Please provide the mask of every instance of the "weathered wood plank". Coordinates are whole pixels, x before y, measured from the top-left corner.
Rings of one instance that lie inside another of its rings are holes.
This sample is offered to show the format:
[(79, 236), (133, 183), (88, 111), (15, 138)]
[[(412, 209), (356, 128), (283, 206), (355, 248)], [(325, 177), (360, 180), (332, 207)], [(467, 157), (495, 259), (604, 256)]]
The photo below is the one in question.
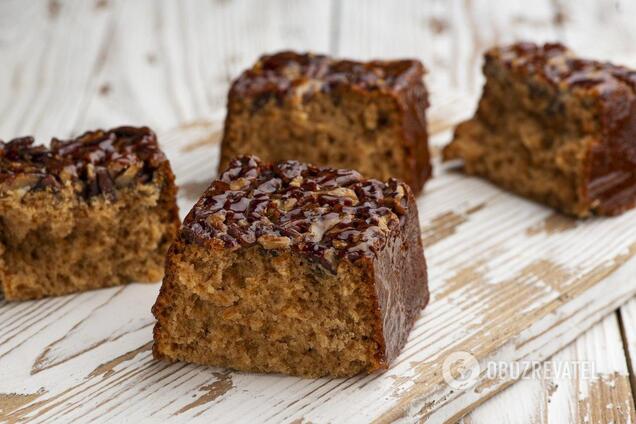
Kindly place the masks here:
[(620, 326), (623, 342), (623, 346), (629, 372), (632, 391), (636, 400), (636, 316), (636, 298), (631, 300), (621, 307), (618, 314), (620, 321)]
[(597, 1), (593, 0), (585, 0), (575, 2), (559, 1), (555, 2), (560, 18), (560, 38), (576, 51), (589, 57), (612, 61), (636, 67), (636, 51), (633, 47), (636, 40), (636, 28), (633, 24), (633, 18), (636, 12), (636, 5), (633, 1), (625, 0), (614, 1), (610, 0)]
[(229, 83), (240, 71), (254, 62), (259, 55), (284, 49), (327, 51), (330, 43), (329, 23), (332, 3), (315, 0), (301, 4), (287, 0), (272, 1), (265, 7), (255, 7), (251, 1), (239, 0), (230, 2), (170, 1), (157, 2), (149, 0), (130, 2), (111, 0), (76, 1), (40, 0), (26, 5), (19, 1), (3, 2), (0, 6), (0, 39), (3, 43), (0, 47), (0, 86), (7, 95), (0, 97), (0, 110), (3, 116), (0, 126), (0, 135), (5, 138), (31, 133), (44, 139), (53, 136), (67, 136), (87, 129), (125, 124), (148, 125), (158, 130), (167, 130), (180, 124), (208, 117), (224, 106)]
[(142, 125), (149, 125), (158, 130), (166, 130), (184, 123), (205, 119), (225, 106), (226, 96), (231, 80), (263, 54), (285, 49), (325, 51), (329, 48), (329, 24), (331, 3), (313, 0), (302, 4), (287, 0), (268, 1), (267, 7), (259, 7), (247, 0), (204, 2), (196, 0), (158, 2), (150, 0), (119, 2), (110, 6), (114, 16), (110, 50), (103, 67), (97, 75), (99, 89), (92, 93), (91, 100), (81, 117), (79, 128), (114, 125), (126, 122)]
[(80, 114), (89, 97), (94, 75), (104, 66), (112, 29), (112, 14), (98, 6), (97, 1), (37, 1), (25, 3), (20, 1), (0, 2), (0, 92), (4, 94), (0, 98), (0, 137), (5, 139), (30, 134), (40, 137), (47, 137), (53, 134), (64, 135), (73, 131)]
[[(591, 424), (612, 422), (619, 423), (635, 422), (636, 418), (634, 414), (634, 402), (629, 380), (628, 369), (623, 350), (618, 322), (615, 313), (604, 319), (543, 364), (532, 371), (521, 381), (479, 406), (461, 421), (465, 424), (508, 423), (552, 423), (583, 422)], [(499, 369), (506, 369), (500, 365)]]
[[(419, 202), (429, 264), (433, 301), (418, 322), (402, 356), (387, 373), (341, 380), (302, 380), (279, 376), (256, 376), (187, 365), (155, 362), (150, 355), (152, 317), (149, 310), (158, 290), (158, 285), (134, 285), (36, 302), (0, 303), (0, 361), (12, 367), (0, 367), (0, 420), (71, 421), (153, 420), (179, 422), (292, 421), (302, 419), (319, 422), (430, 418), (434, 421), (458, 417), (510, 383), (484, 381), (472, 390), (451, 393), (440, 376), (445, 357), (456, 351), (468, 351), (482, 362), (494, 359), (543, 361), (635, 292), (630, 278), (636, 270), (635, 212), (612, 220), (571, 221), (473, 178), (469, 179), (437, 165), (436, 176)], [(556, 37), (566, 40), (581, 53), (586, 53), (586, 40), (595, 37), (591, 28), (602, 28), (616, 44), (596, 42), (590, 52), (627, 63), (631, 60), (629, 44), (634, 29), (621, 11), (631, 11), (627, 2), (602, 2), (610, 10), (600, 13), (592, 3), (580, 7), (556, 2), (407, 2), (398, 7), (380, 2), (310, 2), (276, 1), (261, 9), (246, 1), (218, 2), (125, 2), (121, 1), (61, 2), (6, 2), (0, 4), (0, 88), (11, 95), (0, 97), (0, 134), (5, 137), (28, 133), (44, 136), (71, 134), (92, 127), (125, 123), (148, 124), (162, 131), (161, 138), (178, 176), (182, 215), (214, 175), (221, 115), (215, 111), (222, 105), (229, 80), (262, 53), (285, 48), (325, 51), (361, 58), (419, 56), (432, 71), (427, 80), (432, 92), (431, 127), (436, 147), (447, 141), (453, 124), (470, 113), (480, 89), (479, 56), (490, 44), (524, 38), (542, 41)]]

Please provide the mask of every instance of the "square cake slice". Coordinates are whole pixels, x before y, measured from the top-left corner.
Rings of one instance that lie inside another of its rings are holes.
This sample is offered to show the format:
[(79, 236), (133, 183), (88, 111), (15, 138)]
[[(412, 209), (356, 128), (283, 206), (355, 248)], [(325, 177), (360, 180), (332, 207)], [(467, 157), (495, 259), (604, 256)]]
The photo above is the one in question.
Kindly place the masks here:
[(161, 280), (165, 254), (176, 235), (179, 225), (174, 178), (168, 161), (159, 148), (155, 134), (147, 128), (120, 127), (107, 131), (88, 132), (75, 139), (64, 141), (53, 139), (49, 147), (35, 145), (32, 137), (19, 138), (6, 143), (0, 141), (0, 286), (7, 300), (23, 300), (65, 294), (135, 281), (148, 282)]
[(250, 155), (233, 160), (227, 170), (209, 187), (186, 217), (177, 240), (168, 253), (164, 281), (153, 311), (158, 321), (154, 330), (154, 353), (156, 357), (258, 372), (276, 372), (307, 377), (346, 376), (383, 369), (399, 354), (418, 315), (428, 301), (427, 272), (422, 248), (416, 203), (409, 186), (394, 179), (384, 182), (365, 179), (356, 171), (318, 167), (293, 161), (284, 161), (269, 165)]
[(633, 207), (636, 202), (636, 71), (607, 63), (577, 58), (570, 50), (559, 44), (536, 45), (527, 43), (520, 43), (506, 47), (494, 48), (486, 53), (484, 68), (486, 82), (476, 115), (456, 128), (453, 141), (443, 150), (444, 160), (462, 159), (466, 173), (482, 176), (505, 188), (544, 203), (572, 216), (615, 215)]
[(223, 139), (219, 174), (236, 156), (253, 154), (268, 162), (287, 160), (296, 160), (336, 168), (355, 169), (367, 177), (384, 181), (393, 176), (407, 183), (415, 193), (419, 192), (431, 174), (425, 113), (428, 106), (428, 95), (423, 80), (424, 68), (418, 60), (373, 61), (365, 63), (346, 60), (337, 60), (321, 55), (282, 52), (262, 57), (252, 68), (247, 70), (233, 83), (228, 96), (228, 111)]

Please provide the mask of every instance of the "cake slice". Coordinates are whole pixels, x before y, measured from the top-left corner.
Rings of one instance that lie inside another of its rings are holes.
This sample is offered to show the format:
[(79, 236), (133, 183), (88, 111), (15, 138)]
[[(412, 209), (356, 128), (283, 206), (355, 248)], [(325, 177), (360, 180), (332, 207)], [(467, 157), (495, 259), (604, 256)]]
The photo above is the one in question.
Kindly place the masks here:
[(0, 285), (7, 300), (24, 300), (65, 294), (135, 281), (156, 281), (162, 278), (165, 253), (176, 235), (179, 225), (174, 177), (167, 159), (160, 150), (154, 133), (147, 128), (120, 127), (107, 131), (88, 132), (78, 138), (66, 141), (52, 139), (50, 147), (32, 145), (35, 141), (30, 137), (19, 138), (6, 143), (0, 141)]
[(421, 242), (416, 203), (408, 186), (394, 179), (384, 182), (365, 179), (355, 171), (317, 167), (293, 161), (283, 161), (269, 166), (253, 156), (235, 159), (217, 181), (213, 182), (186, 217), (177, 240), (168, 253), (164, 281), (153, 311), (158, 321), (154, 330), (154, 357), (260, 372), (277, 372), (307, 377), (346, 376), (385, 368), (400, 352), (416, 319), (428, 300), (426, 267)]
[(425, 111), (428, 106), (427, 93), (423, 80), (424, 68), (418, 60), (406, 60), (359, 62), (332, 59), (319, 55), (283, 52), (274, 55), (264, 56), (233, 83), (228, 96), (228, 109), (222, 145), (219, 173), (226, 168), (231, 159), (240, 155), (255, 154), (265, 161), (295, 160), (337, 168), (355, 169), (367, 177), (383, 180), (394, 177), (406, 182), (417, 194), (431, 174)]
[(544, 203), (572, 216), (615, 215), (633, 207), (636, 202), (636, 71), (607, 63), (577, 58), (570, 50), (559, 44), (536, 45), (527, 43), (520, 43), (506, 47), (494, 48), (486, 53), (484, 68), (486, 82), (476, 115), (456, 128), (453, 141), (443, 151), (444, 160), (462, 159), (466, 173), (482, 176), (505, 188)]

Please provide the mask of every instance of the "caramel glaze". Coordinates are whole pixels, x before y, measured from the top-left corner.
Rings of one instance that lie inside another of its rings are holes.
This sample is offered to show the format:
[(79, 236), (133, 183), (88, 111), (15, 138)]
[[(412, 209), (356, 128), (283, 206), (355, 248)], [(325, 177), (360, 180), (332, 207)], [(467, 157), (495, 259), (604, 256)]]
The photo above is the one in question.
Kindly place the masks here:
[(147, 183), (153, 179), (154, 172), (167, 162), (166, 158), (159, 148), (155, 134), (148, 127), (119, 127), (107, 131), (99, 130), (88, 132), (74, 139), (66, 140), (52, 139), (49, 149), (42, 145), (33, 146), (34, 139), (30, 137), (17, 138), (6, 143), (0, 140), (0, 193), (25, 187), (29, 190), (41, 190), (45, 189), (58, 190), (67, 183), (71, 183), (80, 194), (88, 198), (100, 194), (109, 197), (114, 196), (116, 188), (135, 183)]
[(230, 90), (229, 98), (251, 99), (251, 108), (255, 112), (272, 99), (282, 105), (286, 98), (301, 96), (304, 102), (317, 92), (332, 95), (337, 104), (343, 90), (351, 90), (360, 93), (379, 92), (393, 97), (402, 113), (402, 121), (406, 166), (410, 171), (410, 177), (404, 180), (416, 193), (420, 191), (432, 172), (428, 147), (428, 137), (425, 112), (429, 105), (428, 94), (423, 82), (425, 70), (421, 62), (414, 60), (407, 60), (357, 62), (349, 60), (335, 60), (323, 55), (286, 51), (261, 57), (253, 67), (245, 71), (234, 82)]
[(364, 257), (375, 258), (392, 234), (398, 233), (404, 222), (408, 202), (412, 195), (407, 185), (394, 179), (384, 182), (364, 178), (356, 171), (318, 167), (293, 161), (264, 164), (255, 156), (245, 156), (233, 160), (228, 168), (205, 192), (185, 219), (181, 232), (183, 241), (202, 244), (209, 241), (230, 249), (259, 244), (268, 249), (292, 248), (319, 262), (327, 270), (335, 273), (339, 259), (346, 258), (352, 262)]
[[(326, 56), (307, 53), (301, 54), (289, 51), (285, 51), (272, 55), (266, 55), (260, 58), (252, 68), (245, 71), (234, 83), (232, 90), (238, 94), (251, 97), (257, 97), (261, 95), (282, 98), (291, 94), (294, 88), (309, 81), (317, 82), (315, 90), (329, 92), (340, 85), (355, 86), (365, 90), (394, 90), (398, 91), (408, 88), (414, 77), (422, 77), (424, 71), (421, 63), (415, 60), (373, 61), (364, 63), (347, 60), (334, 60)], [(255, 98), (256, 106), (264, 101)]]
[(486, 60), (499, 60), (510, 70), (526, 77), (531, 76), (541, 79), (561, 92), (573, 93), (584, 99), (590, 99), (595, 108), (599, 126), (597, 140), (588, 153), (584, 165), (583, 173), (582, 196), (596, 213), (604, 215), (616, 215), (636, 205), (636, 71), (609, 63), (578, 58), (562, 44), (547, 44), (540, 46), (530, 43), (518, 43), (511, 46), (492, 49), (486, 55)]

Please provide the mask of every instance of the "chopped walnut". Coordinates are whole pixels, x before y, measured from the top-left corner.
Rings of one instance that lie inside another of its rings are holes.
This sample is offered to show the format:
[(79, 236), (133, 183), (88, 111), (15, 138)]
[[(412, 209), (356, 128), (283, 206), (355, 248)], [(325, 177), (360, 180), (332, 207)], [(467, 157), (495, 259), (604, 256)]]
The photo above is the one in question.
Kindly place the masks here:
[(115, 184), (118, 188), (122, 188), (131, 185), (135, 180), (135, 179), (141, 170), (143, 164), (140, 162), (136, 162), (127, 168), (125, 171), (115, 178)]
[(225, 214), (220, 213), (217, 213), (210, 215), (207, 219), (211, 226), (219, 230), (224, 231), (227, 229), (226, 225), (224, 224), (225, 220)]
[(338, 214), (333, 212), (324, 215), (317, 219), (312, 222), (307, 232), (308, 239), (314, 242), (319, 242), (323, 237), (325, 233), (329, 231), (332, 227), (341, 222), (341, 220)]
[(301, 104), (305, 95), (310, 95), (321, 90), (322, 84), (320, 81), (313, 79), (308, 79), (297, 85), (294, 91), (294, 101)]
[(348, 243), (342, 240), (337, 240), (337, 239), (332, 241), (332, 245), (337, 249), (344, 249), (348, 247)]
[(95, 178), (95, 169), (93, 164), (91, 163), (90, 163), (86, 165), (86, 174), (89, 180), (94, 180)]
[(258, 238), (257, 242), (266, 249), (279, 249), (288, 248), (291, 244), (290, 238), (283, 236), (279, 236), (267, 234)]
[(250, 180), (242, 177), (237, 179), (230, 182), (230, 189), (233, 190), (240, 190), (244, 188), (250, 184)]
[(288, 198), (282, 203), (281, 208), (286, 211), (290, 211), (296, 205), (297, 201), (297, 199), (295, 198)]
[(303, 181), (303, 177), (301, 176), (297, 176), (291, 180), (289, 184), (291, 186), (295, 187), (299, 187), (302, 185)]
[(333, 248), (329, 248), (325, 250), (323, 254), (324, 255), (324, 259), (331, 264), (335, 263), (334, 262), (335, 256), (335, 249)]
[(383, 215), (378, 218), (378, 226), (381, 230), (385, 232), (389, 231), (388, 223), (390, 220), (391, 216), (389, 215)]
[(28, 189), (38, 183), (40, 179), (40, 176), (33, 174), (17, 174), (12, 178), (5, 181), (0, 189), (6, 191), (14, 190), (18, 190), (24, 188)]
[(358, 198), (354, 190), (344, 187), (338, 187), (340, 188), (333, 189), (325, 193), (325, 194), (330, 195), (336, 197), (345, 197), (351, 199), (354, 205), (358, 204)]

